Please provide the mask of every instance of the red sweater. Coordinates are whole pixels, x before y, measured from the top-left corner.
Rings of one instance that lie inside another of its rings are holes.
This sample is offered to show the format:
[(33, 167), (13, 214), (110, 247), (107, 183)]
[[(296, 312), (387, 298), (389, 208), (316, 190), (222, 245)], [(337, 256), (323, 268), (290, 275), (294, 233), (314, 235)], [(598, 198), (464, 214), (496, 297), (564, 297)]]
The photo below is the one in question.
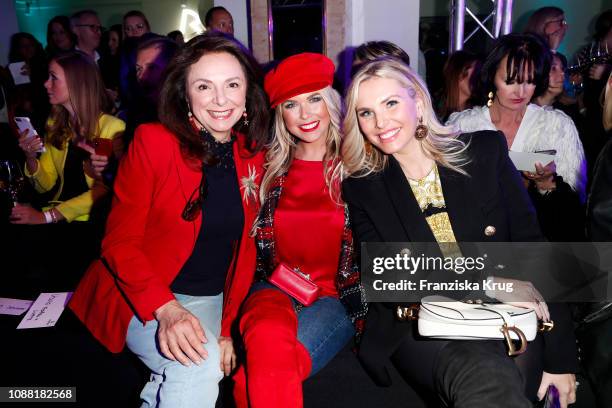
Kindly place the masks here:
[(284, 183), (282, 193), (275, 213), (274, 228), (278, 260), (291, 267), (299, 267), (302, 272), (309, 274), (311, 278), (321, 289), (321, 296), (331, 296), (338, 297), (336, 282), (344, 221), (344, 207), (333, 202), (325, 183), (323, 161), (306, 161), (294, 159)]

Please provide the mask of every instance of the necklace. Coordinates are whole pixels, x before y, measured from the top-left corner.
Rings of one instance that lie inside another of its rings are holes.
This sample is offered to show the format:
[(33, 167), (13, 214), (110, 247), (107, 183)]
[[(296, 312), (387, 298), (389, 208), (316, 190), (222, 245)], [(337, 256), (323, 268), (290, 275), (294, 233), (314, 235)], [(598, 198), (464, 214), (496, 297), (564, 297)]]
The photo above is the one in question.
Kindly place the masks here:
[(423, 180), (430, 176), (436, 167), (436, 163), (432, 159), (432, 166), (424, 176), (420, 178), (414, 178), (410, 176), (408, 170), (401, 161), (397, 160), (407, 180), (412, 181), (416, 181)]

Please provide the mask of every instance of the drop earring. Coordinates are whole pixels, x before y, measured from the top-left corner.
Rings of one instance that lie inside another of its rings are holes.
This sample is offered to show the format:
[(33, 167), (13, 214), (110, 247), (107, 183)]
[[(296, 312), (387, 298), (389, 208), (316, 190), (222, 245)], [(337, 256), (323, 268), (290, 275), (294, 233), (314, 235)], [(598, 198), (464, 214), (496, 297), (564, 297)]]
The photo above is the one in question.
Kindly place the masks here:
[(428, 133), (428, 129), (426, 125), (423, 125), (423, 121), (422, 116), (419, 120), (419, 124), (417, 126), (415, 130), (415, 137), (417, 140), (421, 140), (425, 138), (426, 137)]
[(196, 119), (190, 109), (187, 114), (189, 123), (195, 131), (199, 131), (200, 129), (199, 127)]
[(249, 125), (248, 115), (247, 114), (246, 110), (245, 110), (242, 115), (243, 119), (242, 125), (246, 127), (247, 126)]
[(187, 115), (188, 119), (188, 121), (192, 127), (198, 133), (201, 129), (200, 123), (197, 119), (193, 114), (191, 110), (191, 105), (190, 107), (189, 101), (186, 100), (186, 104), (188, 109)]
[(494, 93), (493, 91), (490, 91), (487, 96), (488, 96), (487, 107), (491, 107), (493, 103)]

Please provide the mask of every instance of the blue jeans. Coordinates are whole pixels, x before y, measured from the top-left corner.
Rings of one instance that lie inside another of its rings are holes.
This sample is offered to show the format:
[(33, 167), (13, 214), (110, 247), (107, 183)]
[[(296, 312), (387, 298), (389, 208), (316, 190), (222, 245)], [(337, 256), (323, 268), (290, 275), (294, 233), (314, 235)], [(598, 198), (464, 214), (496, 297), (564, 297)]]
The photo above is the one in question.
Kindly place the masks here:
[[(309, 377), (313, 376), (327, 364), (347, 343), (355, 335), (355, 329), (347, 315), (346, 310), (338, 298), (330, 297), (321, 297), (310, 306), (302, 308), (298, 314), (298, 324), (297, 337), (300, 342), (308, 351), (311, 358), (312, 368)], [(265, 289), (272, 289), (281, 290), (266, 282), (256, 282), (252, 287), (250, 293)], [(298, 303), (291, 297), (293, 304)]]
[(222, 293), (215, 296), (207, 296), (197, 297), (179, 294), (174, 294), (178, 302), (198, 318), (204, 330), (207, 340), (204, 346), (208, 353), (208, 358), (199, 365), (193, 364), (187, 367), (176, 361), (170, 360), (161, 354), (157, 338), (158, 321), (154, 320), (147, 322), (145, 326), (135, 315), (129, 324), (126, 342), (129, 349), (140, 358), (151, 371), (150, 379), (141, 392), (142, 408), (155, 407), (189, 408), (194, 407), (215, 407), (219, 390), (218, 383), (224, 377), (220, 367), (220, 353), (217, 340), (221, 330), (221, 316), (223, 297)]

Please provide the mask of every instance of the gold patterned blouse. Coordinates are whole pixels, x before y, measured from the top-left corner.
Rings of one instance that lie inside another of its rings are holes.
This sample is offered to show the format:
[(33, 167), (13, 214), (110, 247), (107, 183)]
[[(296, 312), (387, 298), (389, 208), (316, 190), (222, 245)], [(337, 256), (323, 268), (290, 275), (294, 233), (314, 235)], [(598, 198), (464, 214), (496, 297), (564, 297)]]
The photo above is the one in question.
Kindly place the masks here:
[(438, 243), (451, 242), (456, 242), (451, 223), (447, 212), (437, 165), (434, 165), (432, 169), (428, 175), (418, 180), (407, 179), (419, 206), (424, 215), (435, 238)]

